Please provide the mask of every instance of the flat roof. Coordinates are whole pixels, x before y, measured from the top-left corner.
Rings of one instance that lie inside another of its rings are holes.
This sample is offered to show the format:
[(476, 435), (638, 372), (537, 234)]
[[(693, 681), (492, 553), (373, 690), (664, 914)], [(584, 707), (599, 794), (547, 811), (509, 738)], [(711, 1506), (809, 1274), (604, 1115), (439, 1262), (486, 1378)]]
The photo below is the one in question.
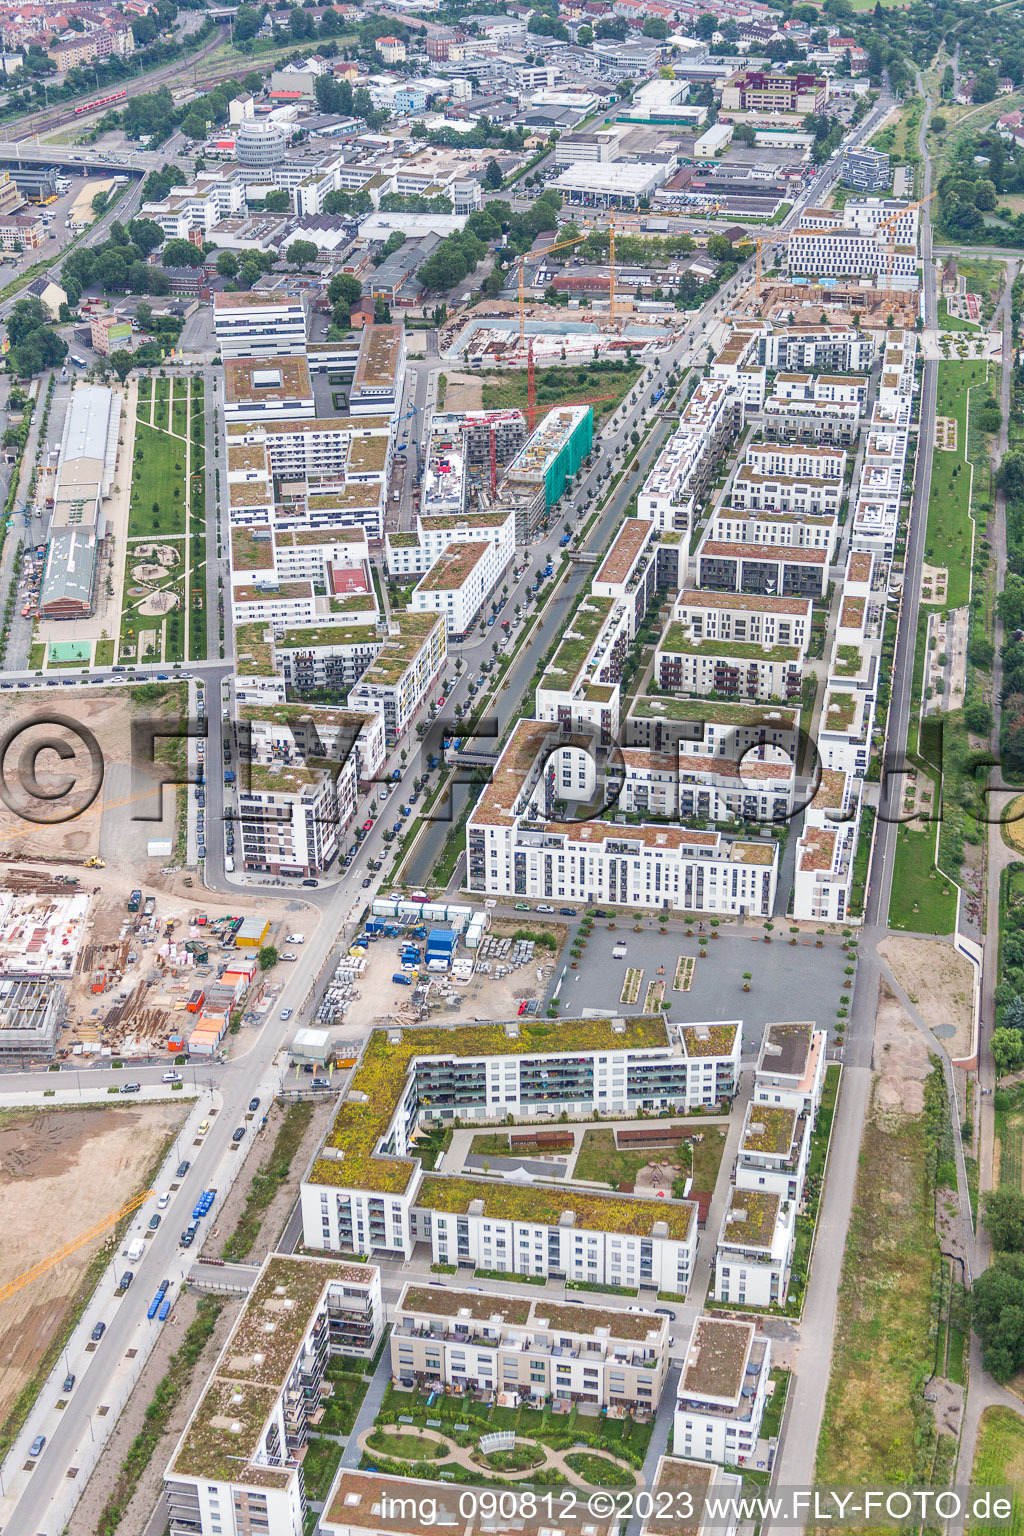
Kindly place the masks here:
[(414, 1169), (410, 1159), (376, 1156), (376, 1150), (404, 1094), (408, 1072), (418, 1058), (464, 1059), (506, 1055), (557, 1055), (576, 1050), (622, 1050), (670, 1046), (667, 1028), (663, 1017), (639, 1015), (621, 1021), (608, 1019), (565, 1019), (554, 1025), (543, 1023), (492, 1024), (372, 1031), (323, 1147), (343, 1154), (342, 1158), (322, 1154), (313, 1165), (309, 1181), (344, 1188), (366, 1188), (394, 1192), (406, 1190)]
[(738, 1399), (742, 1390), (748, 1358), (755, 1334), (754, 1323), (711, 1317), (699, 1317), (695, 1322), (679, 1383), (679, 1397), (694, 1398)]
[(575, 1188), (555, 1189), (539, 1185), (525, 1186), (508, 1182), (492, 1183), (465, 1177), (426, 1174), (416, 1196), (416, 1206), (438, 1212), (467, 1214), (474, 1202), (480, 1202), (483, 1215), (492, 1219), (557, 1226), (566, 1212), (573, 1213), (572, 1228), (653, 1236), (655, 1227), (664, 1222), (669, 1237), (684, 1242), (691, 1236), (697, 1207), (694, 1203), (609, 1196)]
[(732, 1188), (728, 1206), (723, 1218), (720, 1242), (731, 1246), (770, 1249), (774, 1235), (780, 1204), (780, 1195), (771, 1192)]
[(793, 1107), (769, 1106), (752, 1101), (748, 1106), (741, 1138), (741, 1151), (776, 1156), (789, 1152), (792, 1145), (797, 1118), (797, 1112)]
[(272, 401), (277, 402), (312, 399), (312, 388), (307, 360), (304, 355), (263, 357), (228, 358), (223, 361), (225, 400), (229, 403), (239, 403), (243, 401)]
[(625, 521), (594, 578), (595, 582), (620, 583), (627, 578), (634, 562), (648, 541), (653, 537), (655, 526), (653, 522), (637, 518), (630, 518)]
[(490, 545), (487, 541), (477, 542), (466, 541), (449, 544), (419, 583), (418, 591), (447, 591), (461, 588), (488, 553)]
[(397, 325), (372, 325), (365, 328), (353, 380), (353, 393), (358, 393), (362, 389), (383, 389), (396, 384), (399, 359), (403, 342), (403, 328)]
[(803, 1079), (811, 1051), (815, 1026), (813, 1022), (770, 1023), (765, 1031), (757, 1070), (776, 1076), (791, 1076)]

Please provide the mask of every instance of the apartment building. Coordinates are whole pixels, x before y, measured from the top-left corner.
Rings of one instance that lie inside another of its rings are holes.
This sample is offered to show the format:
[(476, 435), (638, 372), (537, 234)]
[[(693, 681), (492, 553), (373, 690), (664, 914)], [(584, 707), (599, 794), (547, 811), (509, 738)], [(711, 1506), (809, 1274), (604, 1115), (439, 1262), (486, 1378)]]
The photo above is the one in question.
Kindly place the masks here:
[(788, 266), (791, 274), (818, 277), (867, 277), (876, 283), (881, 275), (891, 275), (893, 287), (904, 289), (918, 286), (918, 262), (916, 245), (900, 244), (890, 247), (883, 231), (866, 233), (854, 228), (841, 228), (816, 232), (798, 229), (792, 232), (788, 246)]
[(745, 458), (746, 466), (763, 476), (781, 476), (797, 479), (827, 479), (844, 481), (848, 459), (846, 451), (838, 447), (797, 444), (777, 444), (754, 442), (748, 445)]
[(384, 1333), (379, 1270), (375, 1266), (273, 1254), (265, 1260), (163, 1475), (171, 1536), (217, 1536), (224, 1531), (270, 1531), (276, 1536), (301, 1536), (307, 1511), (302, 1460), (309, 1433), (332, 1389), (323, 1372), (331, 1357), (341, 1355), (371, 1360)]
[(501, 482), (500, 492), (517, 504), (516, 539), (525, 543), (564, 494), (567, 484), (580, 468), (593, 447), (593, 412), (590, 406), (555, 407), (545, 415), (510, 463)]
[(820, 718), (817, 745), (821, 759), (825, 767), (862, 777), (866, 775), (870, 757), (877, 685), (875, 681), (869, 689), (863, 689), (852, 683), (830, 681), (825, 697)]
[(844, 150), (840, 175), (842, 185), (864, 192), (888, 191), (892, 184), (892, 173), (889, 154), (859, 146), (850, 146)]
[(757, 513), (750, 509), (721, 504), (715, 510), (708, 523), (708, 537), (717, 542), (734, 542), (746, 544), (765, 544), (788, 547), (825, 549), (830, 565), (833, 560), (839, 532), (838, 519), (835, 513), (820, 514), (803, 512), (799, 513), (767, 509)]
[(739, 389), (746, 411), (759, 411), (766, 395), (767, 385), (767, 369), (758, 362), (758, 327), (744, 328), (737, 327), (712, 361), (710, 378), (725, 382)]
[(535, 896), (692, 912), (728, 912), (768, 917), (773, 908), (778, 866), (778, 845), (659, 825), (623, 826), (595, 818), (576, 822), (555, 819), (555, 802), (585, 802), (593, 792), (594, 772), (589, 739), (566, 736), (543, 721), (519, 721), (467, 823), (468, 884), (472, 890), (490, 895)]
[(776, 1193), (732, 1187), (722, 1222), (716, 1249), (712, 1297), (719, 1302), (732, 1302), (759, 1307), (784, 1304), (787, 1297), (795, 1235), (797, 1201), (784, 1199)]
[(661, 532), (674, 529), (685, 533), (691, 531), (695, 511), (727, 449), (742, 427), (744, 408), (743, 395), (737, 385), (724, 380), (701, 380), (683, 410), (678, 426), (667, 441), (641, 488), (638, 499), (638, 516), (653, 521)]
[(521, 1403), (541, 1404), (556, 1399), (649, 1414), (657, 1408), (664, 1388), (669, 1362), (668, 1317), (559, 1303), (553, 1299), (489, 1295), (408, 1284), (394, 1308), (390, 1348), (393, 1379), (405, 1386), (509, 1392)]
[(384, 550), (389, 576), (399, 579), (420, 576), (429, 571), (453, 543), (487, 541), (494, 546), (496, 562), (503, 572), (513, 558), (516, 545), (516, 519), (514, 509), (500, 506), (492, 510), (446, 514), (416, 515), (414, 531), (386, 533), (384, 540)]
[[(222, 359), (269, 357), (277, 359), (302, 355), (306, 345), (308, 299), (306, 295), (284, 296), (267, 294), (258, 290), (245, 292), (217, 292), (214, 296), (214, 328)], [(215, 208), (217, 219), (228, 215)], [(179, 211), (179, 217), (187, 212), (183, 208)]]
[[(344, 1467), (338, 1472), (317, 1523), (324, 1536), (382, 1536), (382, 1527), (394, 1536), (421, 1536), (425, 1528), (423, 1511), (431, 1510), (431, 1523), (442, 1529), (456, 1528), (466, 1536), (486, 1536), (494, 1530), (492, 1518), (482, 1514), (474, 1503), (474, 1513), (467, 1513), (467, 1501), (460, 1486), (448, 1487), (438, 1481), (354, 1471)], [(538, 1501), (538, 1515), (516, 1522), (523, 1536), (544, 1536), (543, 1500)], [(614, 1536), (618, 1523), (608, 1518), (596, 1517), (587, 1536)], [(735, 1536), (735, 1525), (714, 1527), (723, 1536)], [(723, 1493), (733, 1493), (731, 1485), (720, 1488)], [(382, 1509), (387, 1506), (386, 1520), (382, 1518)]]
[[(658, 1461), (652, 1493), (651, 1514), (641, 1525), (641, 1536), (656, 1536), (662, 1522), (655, 1513), (659, 1508), (694, 1509), (693, 1518), (687, 1517), (685, 1536), (736, 1536), (739, 1521), (730, 1511), (739, 1507), (736, 1502), (743, 1489), (743, 1482), (739, 1474), (727, 1473), (715, 1462), (689, 1460), (664, 1454)], [(712, 1500), (722, 1512), (712, 1517), (705, 1517), (704, 1510), (711, 1506)]]
[(696, 559), (699, 586), (714, 591), (805, 597), (818, 599), (824, 596), (828, 582), (828, 552), (824, 549), (738, 543), (705, 538), (699, 547)]
[(788, 762), (795, 762), (800, 744), (800, 711), (792, 706), (743, 704), (715, 700), (666, 698), (659, 696), (635, 698), (627, 718), (625, 735), (628, 746), (649, 748), (657, 752), (678, 751), (681, 757), (718, 758), (728, 762), (739, 762), (751, 751), (772, 749), (772, 756), (779, 752)]
[(860, 834), (863, 781), (849, 772), (823, 768), (817, 792), (805, 812), (803, 825), (796, 849), (794, 876), (793, 914), (797, 920), (843, 924), (849, 921), (857, 840)]
[(781, 1106), (807, 1113), (813, 1124), (820, 1103), (825, 1075), (827, 1034), (810, 1022), (770, 1023), (765, 1030), (754, 1079), (753, 1100), (755, 1104)]
[(364, 328), (359, 354), (349, 395), (349, 413), (354, 416), (386, 416), (393, 419), (397, 416), (404, 389), (406, 358), (404, 327), (397, 325), (372, 325)]
[(266, 764), (251, 764), (245, 773), (245, 787), (238, 790), (235, 810), (239, 821), (241, 858), (246, 871), (307, 877), (320, 874), (332, 865), (340, 849), (340, 813), (333, 773), (328, 768), (276, 761)]
[[(763, 511), (788, 512), (797, 518), (828, 517), (835, 521), (838, 517), (843, 495), (843, 482), (833, 477), (801, 476), (763, 472), (744, 462), (738, 468), (729, 487), (729, 502), (733, 510), (754, 512)], [(728, 536), (719, 531), (717, 537)], [(719, 517), (726, 512), (719, 508)]]
[(693, 822), (784, 823), (792, 815), (795, 793), (795, 767), (777, 748), (751, 747), (741, 760), (697, 756), (624, 746), (608, 769), (606, 802), (622, 813)]
[[(414, 1141), (419, 1126), (464, 1121), (508, 1121), (606, 1112), (625, 1115), (725, 1101), (736, 1092), (741, 1032), (739, 1023), (670, 1026), (660, 1015), (619, 1020), (560, 1020), (557, 1049), (537, 1049), (535, 1040), (516, 1023), (372, 1031), (326, 1141), (301, 1190), (304, 1242), (313, 1249), (364, 1252), (380, 1249), (410, 1257), (418, 1240), (458, 1257), (471, 1246), (498, 1268), (498, 1235), (503, 1238), (503, 1266), (518, 1272), (563, 1272), (573, 1269), (577, 1228), (583, 1249), (590, 1248), (589, 1232), (603, 1233), (600, 1263), (610, 1272), (623, 1269), (627, 1249), (611, 1240), (629, 1234), (641, 1243), (628, 1245), (633, 1270), (654, 1268), (653, 1225), (668, 1208), (675, 1212), (677, 1234), (659, 1254), (658, 1268), (678, 1266), (678, 1242), (688, 1251), (692, 1234), (684, 1206), (647, 1200), (623, 1202), (575, 1189), (551, 1191), (467, 1178), (434, 1177), (424, 1197)], [(515, 1220), (529, 1227), (510, 1244), (508, 1226), (496, 1227), (497, 1221)], [(473, 1204), (478, 1198), (491, 1201), (485, 1218)], [(584, 1251), (581, 1267), (585, 1278), (591, 1260)]]
[(683, 626), (694, 640), (750, 643), (761, 646), (796, 646), (803, 658), (810, 640), (813, 606), (810, 598), (791, 598), (726, 592), (721, 594), (697, 589), (684, 589), (677, 594), (672, 612), (673, 620)]
[(678, 1385), (673, 1427), (673, 1448), (677, 1456), (741, 1467), (754, 1455), (768, 1395), (771, 1360), (771, 1340), (757, 1333), (754, 1323), (702, 1315), (694, 1323)]
[(767, 398), (762, 408), (761, 427), (765, 439), (769, 441), (798, 441), (802, 443), (821, 443), (849, 447), (855, 443), (860, 431), (860, 407), (854, 403), (821, 400), (776, 394)]
[(801, 1201), (809, 1154), (812, 1118), (807, 1112), (788, 1107), (751, 1103), (747, 1110), (733, 1174), (733, 1182), (737, 1189), (768, 1190), (786, 1200)]
[(235, 421), (227, 427), (227, 469), (229, 516), (232, 527), (274, 527), (276, 531), (327, 528), (342, 524), (359, 526), (368, 539), (382, 539), (392, 445), (387, 417), (292, 419), (276, 421)]
[(350, 705), (361, 710), (369, 710), (383, 715), (388, 749), (394, 747), (411, 726), (415, 716), (426, 702), (447, 661), (447, 622), (437, 614), (407, 612), (393, 617), (390, 633), (376, 658), (350, 693)]
[(68, 32), (52, 45), (51, 57), (55, 60), (58, 71), (65, 72), (80, 65), (86, 65), (96, 59), (105, 60), (113, 57), (122, 58), (130, 57), (135, 51), (134, 36), (129, 26), (104, 25), (83, 33)]
[(663, 691), (702, 696), (713, 694), (731, 699), (787, 700), (799, 694), (802, 682), (801, 651), (797, 646), (694, 637), (689, 626), (670, 620), (659, 641), (654, 657), (654, 675)]
[(554, 722), (577, 732), (584, 732), (599, 748), (608, 749), (617, 737), (620, 720), (620, 682), (634, 632), (634, 607), (624, 602), (616, 603), (612, 598), (589, 596), (578, 607), (555, 653), (538, 683), (535, 696), (535, 709), (538, 720)]
[(627, 604), (631, 611), (631, 635), (635, 634), (656, 594), (657, 574), (655, 523), (637, 516), (624, 522), (603, 561), (594, 574), (590, 587), (593, 596)]
[(857, 327), (808, 327), (792, 326), (759, 331), (757, 335), (757, 361), (771, 370), (802, 370), (833, 373), (868, 372), (874, 357), (875, 343), (870, 333)]
[(452, 413), (433, 413), (427, 426), (420, 508), (424, 515), (458, 515), (466, 510), (471, 472), (479, 471), (495, 491), (499, 474), (515, 457), (526, 439), (526, 423), (522, 412), (513, 410)]
[(305, 356), (300, 354), (287, 356), (281, 354), (261, 359), (249, 357), (232, 357), (224, 360), (222, 385), (225, 423), (312, 418), (316, 412), (313, 389)]
[[(376, 625), (316, 624), (281, 628), (274, 633), (272, 644), (267, 646), (272, 672), (298, 693), (327, 688), (349, 688), (359, 681), (381, 651), (385, 636)], [(236, 628), (236, 650), (240, 631)]]
[(451, 543), (413, 590), (409, 606), (412, 611), (439, 613), (444, 617), (449, 639), (463, 640), (478, 617), (501, 575), (496, 543), (486, 540)]

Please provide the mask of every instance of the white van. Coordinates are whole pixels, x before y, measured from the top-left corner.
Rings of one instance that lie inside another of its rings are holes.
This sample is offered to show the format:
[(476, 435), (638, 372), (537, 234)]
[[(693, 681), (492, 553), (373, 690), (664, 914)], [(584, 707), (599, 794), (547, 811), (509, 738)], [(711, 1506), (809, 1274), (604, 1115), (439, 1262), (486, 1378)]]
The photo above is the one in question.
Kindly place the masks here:
[(130, 1264), (135, 1264), (142, 1258), (145, 1251), (145, 1242), (140, 1238), (133, 1240), (125, 1251), (125, 1257)]

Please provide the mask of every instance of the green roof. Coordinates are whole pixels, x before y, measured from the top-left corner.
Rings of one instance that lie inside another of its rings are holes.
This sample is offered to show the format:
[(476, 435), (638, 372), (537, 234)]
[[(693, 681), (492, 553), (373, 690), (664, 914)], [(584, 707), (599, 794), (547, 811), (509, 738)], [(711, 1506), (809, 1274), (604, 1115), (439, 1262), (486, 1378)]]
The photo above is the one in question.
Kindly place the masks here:
[(671, 1237), (684, 1242), (689, 1236), (694, 1222), (694, 1206), (688, 1203), (627, 1198), (597, 1194), (575, 1188), (553, 1189), (545, 1186), (487, 1182), (469, 1178), (425, 1175), (416, 1197), (416, 1206), (435, 1211), (465, 1214), (473, 1201), (481, 1201), (485, 1217), (557, 1226), (564, 1211), (574, 1212), (574, 1228), (650, 1236), (656, 1224), (664, 1222)]
[(763, 646), (747, 642), (703, 639), (699, 641), (691, 641), (689, 627), (677, 622), (667, 627), (658, 647), (660, 653), (732, 657), (750, 661), (797, 662), (800, 654), (798, 648), (789, 646)]
[(267, 638), (268, 630), (264, 622), (251, 622), (235, 626), (234, 630), (235, 672), (240, 676), (274, 677), (275, 673), (271, 644)]
[(309, 1182), (339, 1187), (399, 1192), (407, 1188), (414, 1170), (411, 1160), (375, 1156), (377, 1145), (386, 1132), (403, 1094), (407, 1076), (414, 1059), (426, 1057), (446, 1059), (495, 1057), (500, 1055), (555, 1054), (585, 1050), (615, 1050), (665, 1047), (669, 1040), (663, 1017), (641, 1015), (623, 1020), (616, 1029), (610, 1019), (561, 1020), (556, 1023), (520, 1023), (517, 1034), (510, 1036), (502, 1024), (403, 1029), (397, 1043), (391, 1043), (386, 1030), (374, 1030), (351, 1080), (349, 1095), (340, 1105), (324, 1147), (344, 1153), (343, 1160), (321, 1155), (313, 1165)]
[(540, 688), (561, 691), (569, 691), (574, 688), (583, 667), (614, 604), (614, 599), (588, 596), (569, 621), (562, 641), (541, 680)]
[(338, 624), (282, 630), (275, 639), (275, 646), (278, 651), (289, 649), (312, 649), (331, 646), (381, 645), (381, 636), (375, 626), (366, 626)]
[(636, 698), (630, 710), (630, 716), (647, 719), (665, 719), (689, 721), (719, 721), (736, 725), (761, 726), (772, 729), (795, 729), (799, 718), (799, 711), (789, 707), (737, 704), (700, 699), (685, 699), (657, 696), (644, 696)]

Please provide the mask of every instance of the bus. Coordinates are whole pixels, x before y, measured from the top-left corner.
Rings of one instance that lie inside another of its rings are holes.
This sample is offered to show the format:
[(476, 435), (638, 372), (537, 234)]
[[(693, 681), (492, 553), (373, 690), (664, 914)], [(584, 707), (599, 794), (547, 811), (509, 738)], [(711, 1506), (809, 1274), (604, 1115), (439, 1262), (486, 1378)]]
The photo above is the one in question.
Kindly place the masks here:
[(87, 365), (85, 359), (76, 354), (69, 354), (71, 363), (78, 368), (85, 368)]

